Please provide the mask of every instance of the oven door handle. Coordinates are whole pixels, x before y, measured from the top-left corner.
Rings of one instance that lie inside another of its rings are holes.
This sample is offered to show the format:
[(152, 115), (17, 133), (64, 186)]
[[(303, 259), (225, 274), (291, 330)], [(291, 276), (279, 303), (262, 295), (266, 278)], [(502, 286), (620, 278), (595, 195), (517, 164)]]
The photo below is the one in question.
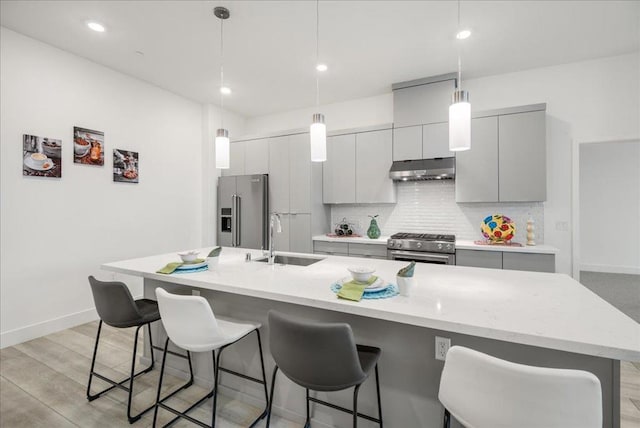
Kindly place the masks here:
[(393, 259), (397, 256), (414, 259), (417, 261), (431, 261), (448, 263), (450, 259), (450, 255), (437, 255), (411, 252), (401, 251), (397, 251), (389, 251)]

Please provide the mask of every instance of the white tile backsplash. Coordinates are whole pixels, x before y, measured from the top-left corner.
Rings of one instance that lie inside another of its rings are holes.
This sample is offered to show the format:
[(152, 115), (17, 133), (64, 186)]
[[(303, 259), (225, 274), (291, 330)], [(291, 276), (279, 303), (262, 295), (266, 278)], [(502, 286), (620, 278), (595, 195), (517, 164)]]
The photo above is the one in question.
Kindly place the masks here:
[(331, 212), (332, 227), (344, 218), (354, 224), (355, 232), (365, 236), (370, 220), (369, 215), (379, 215), (378, 223), (383, 235), (390, 235), (397, 232), (438, 233), (455, 234), (458, 239), (476, 240), (481, 239), (480, 224), (485, 217), (492, 214), (504, 214), (511, 218), (516, 224), (515, 242), (526, 243), (526, 222), (529, 217), (534, 219), (536, 227), (536, 242), (540, 244), (544, 243), (544, 210), (542, 202), (505, 203), (455, 203), (455, 182), (450, 180), (443, 181), (422, 181), (401, 183), (397, 183), (397, 204), (356, 204), (332, 205)]

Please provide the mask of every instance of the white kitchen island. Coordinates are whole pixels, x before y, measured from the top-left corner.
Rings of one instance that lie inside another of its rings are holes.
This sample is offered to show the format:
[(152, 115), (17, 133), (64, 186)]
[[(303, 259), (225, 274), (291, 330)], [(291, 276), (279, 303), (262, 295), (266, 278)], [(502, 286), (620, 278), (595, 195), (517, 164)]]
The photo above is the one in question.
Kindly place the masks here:
[[(470, 347), (508, 360), (535, 365), (589, 370), (601, 379), (603, 391), (605, 427), (619, 427), (619, 360), (640, 361), (640, 325), (566, 275), (530, 272), (419, 264), (416, 269), (417, 287), (410, 297), (397, 296), (389, 299), (354, 302), (338, 299), (330, 289), (332, 282), (348, 275), (347, 266), (362, 264), (375, 266), (378, 276), (393, 282), (402, 262), (330, 256), (307, 267), (245, 262), (245, 253), (250, 252), (255, 260), (262, 254), (255, 250), (224, 248), (216, 271), (168, 275), (156, 274), (155, 270), (178, 258), (174, 253), (104, 264), (103, 269), (123, 274), (144, 277), (144, 297), (154, 298), (155, 287), (162, 287), (172, 292), (191, 294), (194, 289), (209, 299), (216, 313), (266, 323), (266, 314), (270, 308), (319, 321), (341, 321), (351, 323), (358, 342), (383, 348), (380, 370), (384, 421), (387, 427), (436, 427), (441, 425), (442, 408), (437, 399), (438, 385), (443, 363), (434, 359), (434, 336), (450, 337), (452, 343)], [(274, 409), (288, 418), (303, 420), (304, 394), (290, 382), (279, 378)], [(258, 358), (255, 343), (247, 341), (224, 352), (222, 364), (238, 370), (249, 370), (258, 373)], [(224, 393), (237, 394), (251, 404), (260, 405), (261, 389), (223, 375)], [(314, 414), (314, 426), (351, 426), (348, 416), (317, 405)], [(359, 407), (366, 413), (375, 414), (374, 384), (366, 382), (362, 389)], [(212, 382), (211, 363), (208, 354), (196, 362), (196, 373), (200, 382)], [(349, 408), (351, 397), (350, 392), (317, 395)], [(162, 343), (163, 330), (156, 328), (156, 343)], [(274, 362), (267, 356), (267, 371), (271, 371)], [(182, 361), (174, 361), (174, 368), (184, 369)], [(363, 419), (360, 426), (375, 426)], [(210, 247), (200, 250), (206, 255)]]

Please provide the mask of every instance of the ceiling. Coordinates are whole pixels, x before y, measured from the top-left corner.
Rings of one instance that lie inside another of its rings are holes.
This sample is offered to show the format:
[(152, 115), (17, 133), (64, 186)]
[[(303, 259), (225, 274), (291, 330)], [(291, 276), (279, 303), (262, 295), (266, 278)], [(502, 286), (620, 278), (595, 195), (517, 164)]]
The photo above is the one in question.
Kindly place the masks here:
[[(225, 80), (234, 93), (225, 97), (225, 107), (249, 117), (309, 106), (315, 104), (315, 1), (26, 1), (1, 1), (0, 11), (1, 25), (199, 102), (219, 104), (220, 24), (212, 12), (213, 7), (223, 5), (230, 9), (231, 17), (225, 24)], [(457, 3), (452, 1), (322, 1), (320, 5), (320, 57), (330, 68), (320, 76), (321, 103), (330, 103), (389, 92), (392, 83), (455, 71), (457, 46), (462, 50), (463, 77), (476, 77), (626, 53), (640, 50), (640, 1), (463, 1), (461, 7), (461, 25), (472, 29), (472, 36), (463, 42), (455, 40)], [(96, 33), (85, 27), (88, 20), (101, 21), (107, 28), (106, 33)]]

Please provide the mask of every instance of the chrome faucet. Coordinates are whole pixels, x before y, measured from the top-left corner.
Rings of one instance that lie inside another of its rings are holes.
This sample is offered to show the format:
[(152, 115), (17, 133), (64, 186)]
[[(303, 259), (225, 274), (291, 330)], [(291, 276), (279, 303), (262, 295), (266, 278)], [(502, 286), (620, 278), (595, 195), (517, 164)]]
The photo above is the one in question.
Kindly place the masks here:
[(273, 265), (275, 261), (275, 253), (274, 255), (275, 250), (273, 242), (274, 225), (278, 234), (282, 232), (280, 214), (276, 213), (272, 213), (270, 216), (269, 242), (268, 257), (268, 264)]

